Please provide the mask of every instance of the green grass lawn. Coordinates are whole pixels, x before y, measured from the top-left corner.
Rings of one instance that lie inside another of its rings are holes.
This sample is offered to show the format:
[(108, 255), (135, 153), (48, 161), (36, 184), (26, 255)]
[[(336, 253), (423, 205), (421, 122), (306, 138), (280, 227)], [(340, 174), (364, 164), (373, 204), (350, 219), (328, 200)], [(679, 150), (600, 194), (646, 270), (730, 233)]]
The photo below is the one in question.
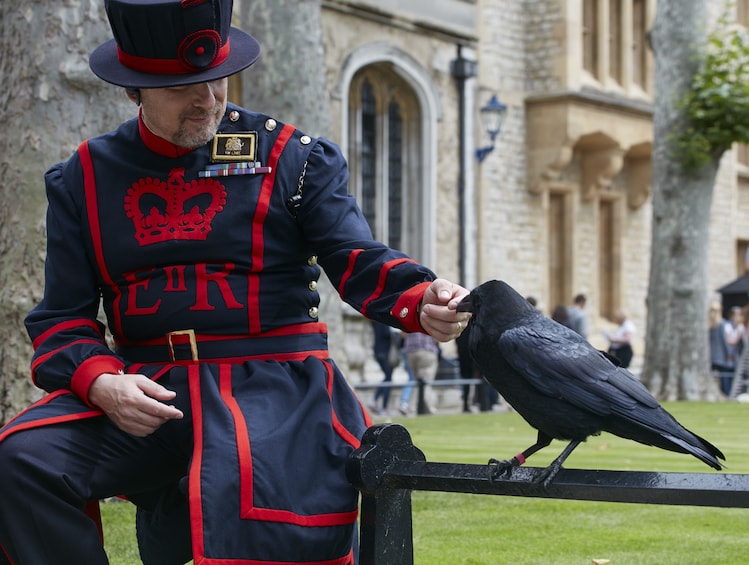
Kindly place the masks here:
[[(472, 565), (523, 564), (580, 565), (592, 563), (594, 559), (609, 559), (611, 565), (749, 565), (749, 509), (731, 509), (608, 503), (427, 492), (413, 492), (415, 565)], [(429, 416), (393, 420), (407, 427), (414, 442), (430, 461), (485, 464), (490, 457), (505, 459), (533, 444), (536, 433), (514, 412)], [(672, 403), (665, 406), (682, 424), (717, 445), (726, 455), (727, 473), (749, 473), (749, 404), (725, 403)], [(683, 472), (715, 472), (691, 456), (671, 453), (606, 434), (591, 438), (572, 453), (565, 466), (571, 468)], [(128, 503), (102, 503), (106, 546), (112, 565), (138, 565), (133, 522), (133, 507)], [(563, 442), (554, 442), (529, 460), (528, 465), (544, 467), (562, 451)]]

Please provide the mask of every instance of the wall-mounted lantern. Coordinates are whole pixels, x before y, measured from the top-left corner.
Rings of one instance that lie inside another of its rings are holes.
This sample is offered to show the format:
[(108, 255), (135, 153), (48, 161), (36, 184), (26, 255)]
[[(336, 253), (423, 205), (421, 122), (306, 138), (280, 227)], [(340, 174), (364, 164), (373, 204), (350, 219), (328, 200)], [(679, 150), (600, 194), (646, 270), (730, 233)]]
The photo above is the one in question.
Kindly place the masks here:
[(489, 153), (493, 151), (495, 147), (495, 141), (501, 130), (507, 111), (507, 106), (498, 99), (496, 94), (493, 94), (488, 103), (480, 109), (480, 118), (492, 144), (487, 146), (476, 149), (476, 156), (479, 162), (483, 161)]

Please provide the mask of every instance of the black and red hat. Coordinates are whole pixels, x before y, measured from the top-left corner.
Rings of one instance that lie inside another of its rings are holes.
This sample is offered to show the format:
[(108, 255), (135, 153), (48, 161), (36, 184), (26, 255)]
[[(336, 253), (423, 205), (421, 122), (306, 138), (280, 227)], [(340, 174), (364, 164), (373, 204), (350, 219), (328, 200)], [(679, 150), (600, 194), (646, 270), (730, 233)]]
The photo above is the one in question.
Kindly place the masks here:
[(114, 38), (99, 46), (90, 56), (89, 65), (93, 72), (102, 79), (116, 85), (132, 88), (155, 88), (185, 85), (210, 81), (229, 76), (251, 66), (260, 55), (260, 46), (252, 36), (237, 28), (231, 27), (233, 0), (104, 0)]

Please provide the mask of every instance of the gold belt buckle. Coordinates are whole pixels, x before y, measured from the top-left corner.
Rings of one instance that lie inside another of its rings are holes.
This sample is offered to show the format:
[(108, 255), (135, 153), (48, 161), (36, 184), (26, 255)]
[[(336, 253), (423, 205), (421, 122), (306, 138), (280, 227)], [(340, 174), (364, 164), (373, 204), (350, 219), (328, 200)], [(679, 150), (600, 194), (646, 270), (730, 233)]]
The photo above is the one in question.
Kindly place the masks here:
[(173, 338), (177, 336), (188, 336), (188, 338), (191, 354), (191, 359), (194, 363), (199, 361), (197, 343), (195, 331), (192, 329), (172, 331), (166, 334), (166, 338), (169, 350), (170, 360), (173, 362), (177, 362), (174, 351), (174, 342)]

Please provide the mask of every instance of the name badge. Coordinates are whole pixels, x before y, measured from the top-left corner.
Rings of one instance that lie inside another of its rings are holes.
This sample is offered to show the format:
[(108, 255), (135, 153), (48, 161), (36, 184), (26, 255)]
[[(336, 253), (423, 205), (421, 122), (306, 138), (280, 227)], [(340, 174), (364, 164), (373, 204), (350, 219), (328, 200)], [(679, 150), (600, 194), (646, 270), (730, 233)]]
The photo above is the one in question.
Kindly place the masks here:
[(256, 162), (257, 140), (257, 132), (238, 132), (225, 134), (216, 134), (213, 140), (211, 158), (213, 162), (222, 161), (243, 161)]

